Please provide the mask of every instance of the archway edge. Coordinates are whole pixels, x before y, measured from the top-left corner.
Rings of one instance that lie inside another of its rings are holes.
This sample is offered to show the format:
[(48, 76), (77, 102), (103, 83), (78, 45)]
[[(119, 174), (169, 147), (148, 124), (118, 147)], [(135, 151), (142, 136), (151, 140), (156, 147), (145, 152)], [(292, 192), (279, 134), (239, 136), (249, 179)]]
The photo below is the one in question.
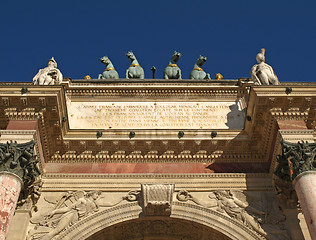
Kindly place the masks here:
[[(189, 203), (185, 202), (174, 202), (172, 206), (172, 213), (170, 218), (177, 219), (181, 219), (198, 223), (215, 230), (234, 240), (245, 239), (249, 239), (258, 240), (263, 238), (255, 232), (240, 223), (213, 210)], [(59, 235), (56, 239), (61, 240), (73, 240), (86, 239), (101, 230), (119, 223), (125, 222), (131, 220), (139, 219), (142, 212), (142, 209), (136, 201), (131, 203), (127, 203), (97, 212), (94, 214), (78, 222)]]

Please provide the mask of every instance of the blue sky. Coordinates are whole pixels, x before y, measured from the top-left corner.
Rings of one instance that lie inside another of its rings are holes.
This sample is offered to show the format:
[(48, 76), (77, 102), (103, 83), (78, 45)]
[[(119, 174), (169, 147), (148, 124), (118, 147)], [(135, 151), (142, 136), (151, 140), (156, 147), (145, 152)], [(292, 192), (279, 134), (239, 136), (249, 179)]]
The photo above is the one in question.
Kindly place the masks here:
[(266, 62), (273, 67), (281, 82), (298, 81), (316, 81), (314, 71), (316, 64), (316, 1), (224, 1), (199, 1), (177, 1), (125, 1), (121, 0), (111, 1), (58, 1), (0, 1), (0, 26), (1, 34), (0, 43), (1, 81), (13, 81), (30, 82), (40, 68), (47, 66), (48, 59), (54, 56), (63, 75), (75, 79), (80, 79), (88, 74), (93, 78), (97, 78), (98, 74), (103, 72), (104, 66), (98, 59), (107, 54), (118, 71), (120, 78), (125, 78), (125, 71), (130, 64), (124, 53), (132, 49), (145, 72), (145, 78), (151, 78), (152, 74), (150, 68), (154, 65), (157, 69), (156, 78), (162, 78), (163, 71), (175, 49), (183, 54), (177, 65), (182, 69), (183, 78), (187, 79), (199, 54), (209, 57), (203, 68), (213, 79), (218, 71), (227, 79), (236, 79), (242, 77), (250, 77), (250, 69), (256, 62), (255, 57), (262, 47), (266, 48)]

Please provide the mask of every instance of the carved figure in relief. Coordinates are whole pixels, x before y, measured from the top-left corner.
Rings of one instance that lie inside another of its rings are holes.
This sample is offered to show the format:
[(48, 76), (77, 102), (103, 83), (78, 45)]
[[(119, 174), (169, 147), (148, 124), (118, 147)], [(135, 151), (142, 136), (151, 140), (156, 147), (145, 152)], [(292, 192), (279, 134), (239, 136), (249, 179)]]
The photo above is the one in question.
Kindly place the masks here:
[(260, 53), (257, 54), (256, 59), (258, 63), (259, 64), (254, 65), (251, 70), (252, 80), (254, 81), (255, 85), (280, 85), (280, 83), (272, 67), (269, 65), (265, 63), (265, 50), (266, 49), (262, 48)]
[(200, 197), (197, 197), (185, 190), (180, 190), (177, 195), (177, 199), (180, 201), (187, 201), (189, 200), (195, 202), (195, 203), (204, 207), (209, 208), (217, 207), (219, 206), (218, 201), (216, 198), (215, 194), (212, 192), (207, 196), (207, 199), (204, 199)]
[(164, 73), (164, 79), (182, 79), (181, 73), (181, 69), (177, 66), (177, 63), (181, 56), (181, 53), (175, 51), (170, 61), (168, 66), (165, 68)]
[(36, 85), (57, 85), (61, 84), (63, 78), (62, 74), (58, 68), (57, 70), (57, 63), (54, 59), (53, 56), (48, 62), (48, 66), (46, 68), (42, 69), (40, 69), (38, 73), (34, 76), (33, 80), (33, 84)]
[(52, 239), (66, 229), (82, 219), (94, 213), (95, 212), (99, 211), (100, 207), (112, 207), (118, 204), (124, 200), (129, 201), (136, 201), (139, 193), (136, 191), (130, 191), (127, 195), (121, 196), (114, 202), (108, 201), (105, 196), (101, 196), (101, 192), (97, 191), (91, 191), (87, 193), (83, 191), (79, 191), (75, 192), (69, 192), (65, 193), (62, 197), (44, 197), (45, 201), (54, 205), (54, 209), (51, 211), (45, 214), (33, 216), (30, 223), (35, 224), (34, 229), (30, 229), (27, 240), (36, 240), (34, 239), (48, 240)]
[(119, 76), (112, 63), (107, 56), (102, 56), (104, 57), (100, 58), (101, 63), (103, 63), (106, 67), (106, 68), (102, 74), (99, 74), (98, 79), (119, 79)]
[(126, 71), (126, 79), (135, 78), (140, 79), (144, 79), (144, 71), (142, 67), (141, 67), (132, 51), (129, 51), (126, 55), (129, 60), (130, 60), (131, 64), (127, 70)]
[[(211, 210), (219, 212), (237, 221), (241, 222), (248, 227), (264, 237), (271, 240), (285, 240), (289, 239), (284, 223), (285, 217), (279, 208), (279, 206), (276, 200), (273, 192), (245, 192), (238, 190), (228, 190), (230, 191), (222, 190), (214, 191), (206, 194), (190, 193), (185, 190), (180, 190), (176, 196), (179, 201), (191, 201), (206, 208), (211, 208)], [(264, 209), (264, 212), (258, 209)]]
[(82, 218), (87, 216), (92, 213), (99, 210), (99, 206), (97, 205), (96, 201), (100, 194), (101, 193), (96, 191), (92, 191), (86, 194), (83, 192), (77, 192), (71, 196), (66, 196), (58, 205), (64, 203), (63, 200), (66, 200), (72, 197), (71, 204), (54, 210), (46, 216), (46, 223), (49, 224), (56, 225), (56, 227), (42, 238), (42, 240), (49, 240), (61, 232), (62, 230), (78, 221)]
[(200, 55), (193, 68), (193, 69), (190, 74), (189, 79), (211, 79), (210, 75), (209, 73), (205, 73), (203, 69), (201, 67), (203, 66), (207, 59), (206, 57)]
[(236, 219), (238, 221), (242, 222), (263, 236), (267, 236), (266, 232), (261, 228), (259, 221), (261, 221), (261, 219), (256, 219), (245, 211), (245, 208), (259, 215), (265, 215), (265, 213), (254, 208), (250, 207), (246, 201), (242, 201), (237, 198), (233, 191), (216, 191), (214, 192), (218, 200), (219, 207), (219, 211), (225, 213), (232, 218)]

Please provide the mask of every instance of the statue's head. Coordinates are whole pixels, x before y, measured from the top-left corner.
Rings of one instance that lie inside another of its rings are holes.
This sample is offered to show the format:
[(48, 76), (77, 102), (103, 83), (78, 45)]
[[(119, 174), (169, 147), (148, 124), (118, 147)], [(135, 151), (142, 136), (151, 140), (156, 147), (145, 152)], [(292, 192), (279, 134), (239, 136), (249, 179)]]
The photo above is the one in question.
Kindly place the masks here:
[(201, 54), (196, 62), (197, 65), (201, 66), (206, 62), (207, 58), (207, 57), (202, 56)]
[(111, 62), (107, 56), (104, 56), (100, 58), (100, 60), (103, 64), (108, 65), (110, 62), (111, 64)]
[(172, 61), (176, 62), (180, 59), (181, 55), (181, 53), (176, 51), (175, 51), (171, 59), (172, 59)]
[(131, 61), (136, 59), (136, 58), (132, 51), (129, 51), (126, 55), (128, 59), (132, 60)]
[(101, 195), (101, 191), (93, 191), (95, 190), (88, 192), (86, 195), (86, 197), (90, 197), (95, 200)]
[(54, 59), (54, 57), (52, 57), (48, 62), (48, 66), (53, 66), (51, 67), (57, 68), (57, 63)]
[(226, 191), (224, 190), (219, 190), (214, 192), (217, 197), (222, 198), (230, 198), (230, 194)]
[(257, 54), (256, 59), (258, 63), (265, 62), (265, 50), (266, 49), (262, 48), (260, 53)]

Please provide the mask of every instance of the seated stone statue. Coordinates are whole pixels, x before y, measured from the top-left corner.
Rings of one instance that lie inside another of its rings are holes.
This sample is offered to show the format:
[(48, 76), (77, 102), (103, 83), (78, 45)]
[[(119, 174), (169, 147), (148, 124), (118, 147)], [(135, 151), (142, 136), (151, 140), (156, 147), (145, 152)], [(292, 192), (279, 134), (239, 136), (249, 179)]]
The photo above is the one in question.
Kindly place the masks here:
[(175, 51), (170, 61), (168, 66), (165, 68), (164, 73), (164, 79), (182, 79), (181, 73), (181, 69), (177, 66), (177, 63), (181, 56), (181, 53)]
[(57, 69), (57, 63), (54, 59), (53, 57), (48, 61), (48, 65), (46, 68), (42, 69), (40, 69), (38, 73), (34, 76), (33, 80), (33, 84), (36, 85), (57, 85), (61, 84), (63, 77), (59, 69)]
[(134, 78), (143, 79), (144, 79), (144, 71), (142, 67), (141, 67), (132, 51), (131, 51), (126, 54), (126, 55), (129, 60), (130, 60), (131, 64), (127, 70), (126, 71), (126, 79)]
[(265, 63), (265, 50), (266, 49), (262, 48), (260, 53), (257, 54), (256, 59), (258, 63), (259, 64), (257, 64), (253, 66), (251, 71), (252, 79), (253, 80), (255, 85), (279, 85), (280, 83), (272, 67), (269, 65)]
[(103, 56), (105, 57), (100, 58), (101, 63), (103, 63), (106, 67), (106, 68), (102, 74), (99, 74), (98, 79), (119, 79), (119, 76), (112, 63), (107, 56)]
[(210, 74), (204, 72), (204, 70), (200, 67), (206, 62), (207, 58), (203, 56), (200, 55), (193, 68), (193, 69), (190, 74), (189, 79), (211, 79)]

